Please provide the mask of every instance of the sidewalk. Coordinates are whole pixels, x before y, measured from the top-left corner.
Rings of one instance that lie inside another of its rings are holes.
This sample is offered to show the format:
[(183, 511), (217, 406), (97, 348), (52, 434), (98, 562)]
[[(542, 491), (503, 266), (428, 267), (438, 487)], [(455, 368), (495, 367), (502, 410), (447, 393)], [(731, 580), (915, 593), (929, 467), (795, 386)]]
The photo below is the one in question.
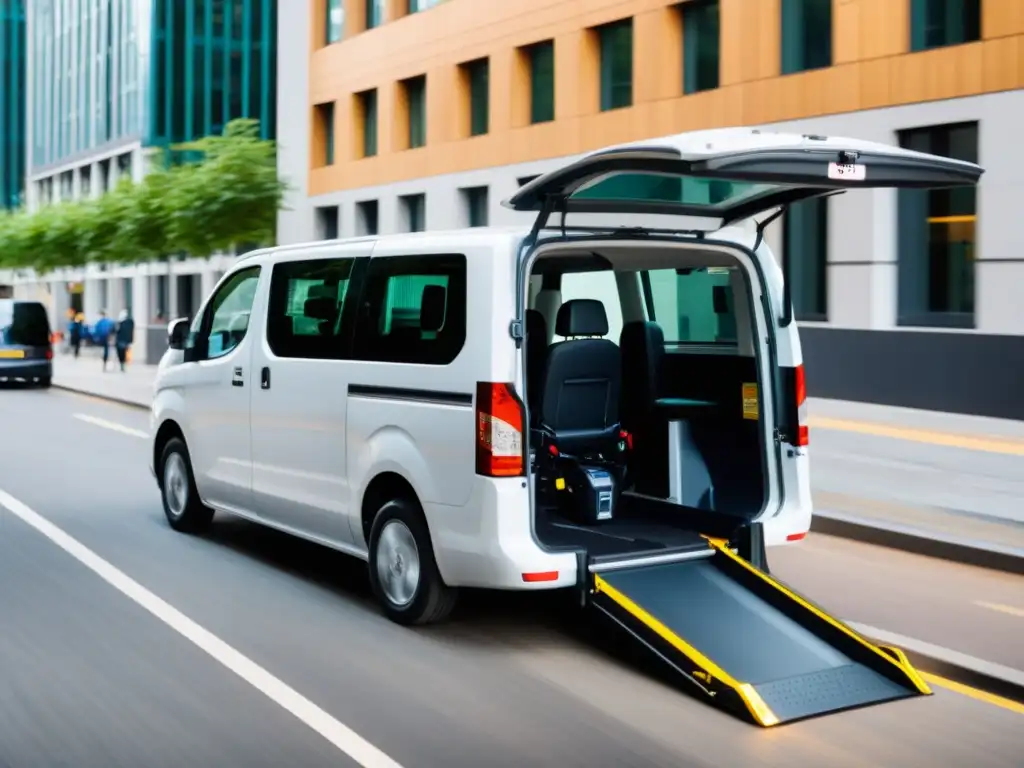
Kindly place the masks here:
[[(913, 529), (923, 533), (1024, 551), (1024, 434), (1024, 422), (924, 411), (810, 397), (812, 488), (816, 511), (831, 512), (877, 525)], [(54, 359), (54, 386), (149, 408), (157, 367), (131, 363), (124, 374), (111, 365), (105, 374), (96, 350), (89, 350), (76, 360), (62, 353)]]
[(102, 359), (98, 349), (83, 349), (78, 359), (69, 354), (58, 353), (53, 360), (53, 386), (147, 408), (151, 405), (156, 367), (130, 362), (123, 373), (118, 369), (115, 352), (111, 349), (111, 360), (105, 373), (102, 368)]

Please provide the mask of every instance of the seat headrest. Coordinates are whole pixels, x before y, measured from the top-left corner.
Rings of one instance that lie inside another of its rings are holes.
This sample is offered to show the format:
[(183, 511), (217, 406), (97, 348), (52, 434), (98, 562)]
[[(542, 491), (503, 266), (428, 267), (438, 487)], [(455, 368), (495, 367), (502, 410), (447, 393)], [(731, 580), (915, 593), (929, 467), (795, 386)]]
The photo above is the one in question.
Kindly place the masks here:
[(335, 320), (338, 309), (338, 304), (337, 299), (324, 296), (305, 299), (304, 303), (303, 314), (307, 318), (319, 320)]
[(446, 304), (446, 287), (438, 285), (428, 285), (423, 288), (420, 316), (420, 330), (428, 332), (435, 332), (440, 330), (444, 324)]
[(605, 310), (602, 302), (595, 299), (575, 299), (563, 303), (558, 312), (556, 320), (556, 333), (562, 337), (581, 336), (603, 336), (609, 332), (609, 326)]

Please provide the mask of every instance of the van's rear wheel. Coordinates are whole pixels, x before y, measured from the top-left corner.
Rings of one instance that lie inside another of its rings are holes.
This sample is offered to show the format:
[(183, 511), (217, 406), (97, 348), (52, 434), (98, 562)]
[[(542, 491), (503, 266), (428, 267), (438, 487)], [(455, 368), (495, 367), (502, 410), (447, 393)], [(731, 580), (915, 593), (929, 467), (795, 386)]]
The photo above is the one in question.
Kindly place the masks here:
[(161, 455), (160, 472), (160, 487), (165, 515), (171, 527), (177, 531), (187, 533), (197, 533), (207, 529), (213, 520), (214, 511), (201, 503), (195, 483), (188, 452), (183, 440), (174, 436), (167, 442)]
[(441, 621), (451, 613), (456, 601), (456, 591), (444, 584), (435, 561), (428, 529), (418, 505), (403, 499), (395, 499), (384, 504), (377, 513), (371, 528), (369, 547), (369, 571), (371, 586), (386, 615), (395, 622), (406, 625), (427, 624)]

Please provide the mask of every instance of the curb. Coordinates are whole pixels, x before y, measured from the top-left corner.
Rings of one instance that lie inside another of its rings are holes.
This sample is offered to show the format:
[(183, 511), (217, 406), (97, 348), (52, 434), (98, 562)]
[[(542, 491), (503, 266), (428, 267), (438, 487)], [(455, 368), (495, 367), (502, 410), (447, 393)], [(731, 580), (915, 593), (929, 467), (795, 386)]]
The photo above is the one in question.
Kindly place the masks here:
[(95, 398), (139, 410), (149, 411), (150, 407), (132, 400), (86, 390), (79, 387), (75, 387), (62, 384), (56, 381), (52, 381), (51, 388)]
[(854, 622), (846, 622), (849, 627), (877, 643), (894, 646), (904, 651), (915, 668), (1024, 705), (1024, 672), (929, 643)]
[(816, 511), (812, 518), (811, 531), (969, 565), (1020, 575), (1024, 575), (1024, 550), (1022, 550), (947, 536), (909, 527), (883, 523), (829, 511)]

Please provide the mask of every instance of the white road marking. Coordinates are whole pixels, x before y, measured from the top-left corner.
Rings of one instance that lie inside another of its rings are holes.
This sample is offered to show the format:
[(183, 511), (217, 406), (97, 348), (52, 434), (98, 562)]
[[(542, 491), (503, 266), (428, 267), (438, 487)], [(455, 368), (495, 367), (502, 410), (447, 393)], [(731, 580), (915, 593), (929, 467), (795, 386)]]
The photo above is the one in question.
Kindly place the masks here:
[(147, 439), (149, 435), (147, 432), (129, 427), (118, 423), (86, 414), (77, 413), (72, 415), (77, 419), (90, 424), (131, 436)]
[(320, 735), (359, 765), (369, 768), (401, 768), (401, 765), (308, 699), (234, 648), (189, 618), (51, 522), (5, 491), (0, 490), (0, 506), (29, 525), (120, 592), (160, 620)]
[(1012, 616), (1024, 618), (1024, 609), (1006, 605), (982, 601), (978, 601), (975, 605)]

